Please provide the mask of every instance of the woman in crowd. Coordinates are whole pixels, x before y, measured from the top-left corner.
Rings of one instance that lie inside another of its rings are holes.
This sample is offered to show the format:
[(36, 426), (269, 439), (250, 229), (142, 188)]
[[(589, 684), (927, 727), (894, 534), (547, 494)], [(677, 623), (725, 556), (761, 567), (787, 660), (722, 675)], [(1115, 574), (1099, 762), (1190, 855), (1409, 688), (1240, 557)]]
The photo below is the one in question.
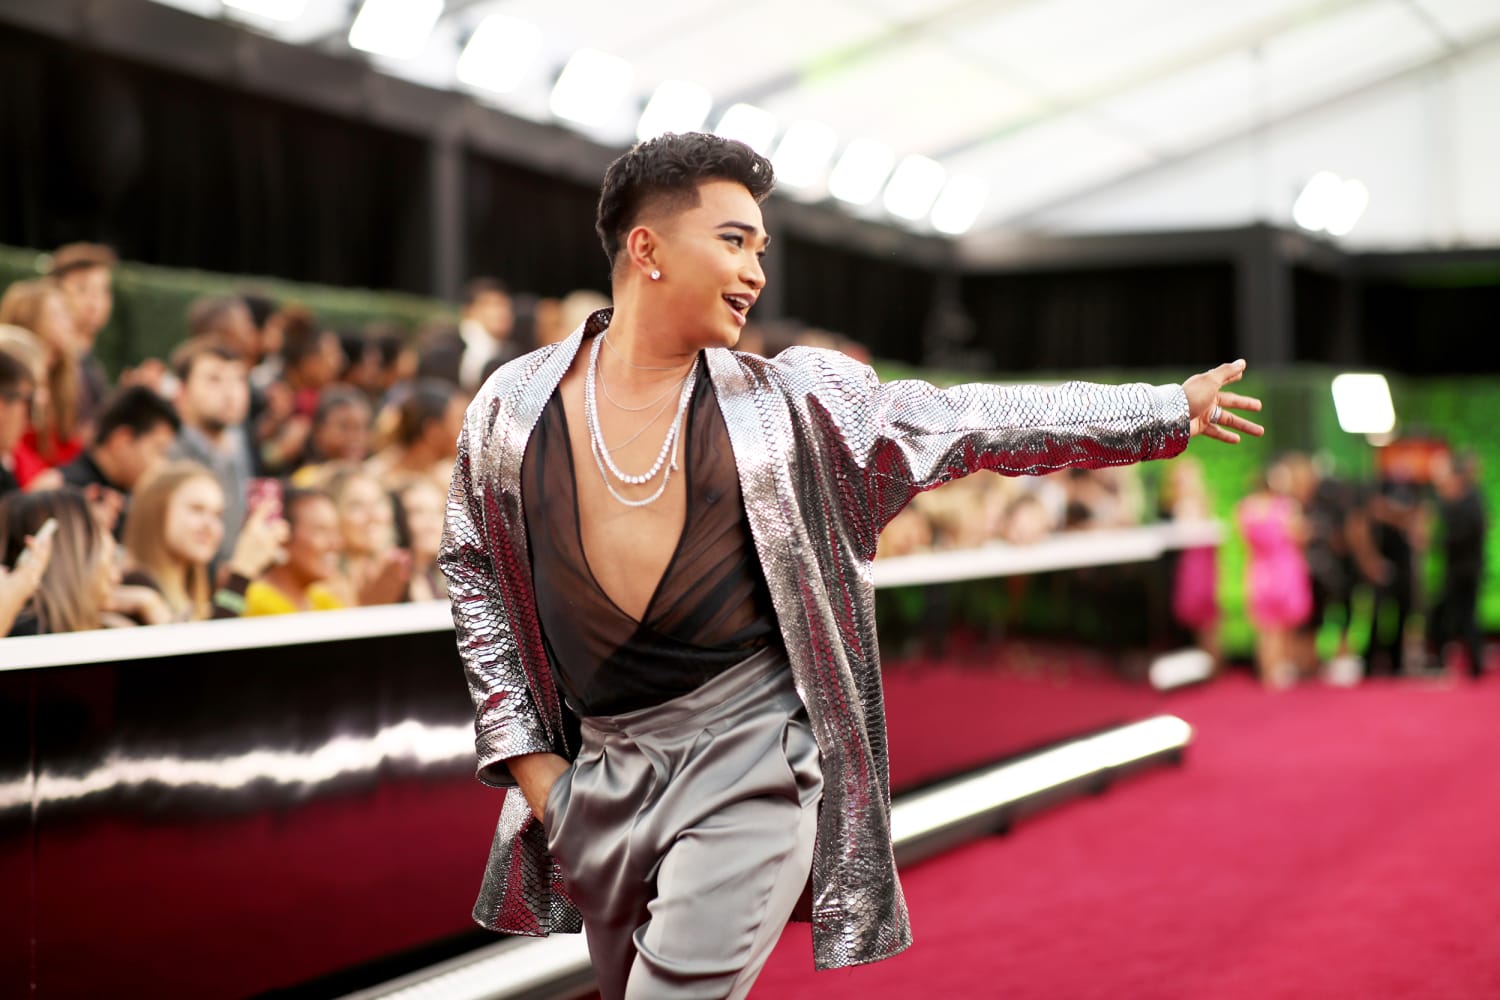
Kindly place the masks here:
[[(1217, 671), (1219, 660), (1218, 624), (1220, 617), (1218, 593), (1217, 546), (1209, 545), (1185, 548), (1176, 559), (1172, 590), (1172, 612), (1179, 624), (1193, 633), (1197, 646), (1212, 657)], [(1199, 523), (1211, 520), (1213, 512), (1201, 464), (1194, 459), (1184, 458), (1169, 466), (1165, 474), (1160, 502), (1161, 513), (1173, 521)]]
[(1267, 470), (1257, 489), (1238, 504), (1237, 517), (1249, 549), (1248, 585), (1246, 595), (1249, 615), (1256, 629), (1256, 657), (1259, 676), (1266, 687), (1279, 688), (1293, 684), (1298, 674), (1293, 645), (1293, 632), (1307, 620), (1313, 607), (1308, 567), (1302, 550), (1306, 531), (1300, 509), (1291, 495), (1291, 468), (1284, 462), (1276, 462)]
[(59, 468), (76, 458), (85, 445), (86, 429), (79, 425), (79, 404), (81, 388), (80, 354), (82, 349), (62, 290), (52, 281), (39, 279), (14, 282), (0, 299), (0, 324), (10, 324), (30, 330), (40, 340), (45, 356), (45, 390), (34, 413), (32, 428), (15, 451), (15, 473), (23, 488), (45, 469)]
[(405, 595), (411, 563), (409, 553), (395, 547), (394, 511), (391, 497), (377, 480), (357, 464), (330, 466), (323, 486), (334, 501), (337, 509), (342, 550), (341, 581), (336, 586), (345, 604), (373, 605), (400, 602)]
[(367, 467), (387, 489), (392, 489), (414, 475), (427, 476), (446, 492), (456, 452), (456, 441), (461, 428), (467, 400), (455, 387), (440, 379), (419, 379), (396, 404), (382, 413), (382, 424), (392, 425), (386, 428), (391, 444), (370, 460)]
[(123, 538), (133, 566), (124, 583), (150, 587), (162, 596), (169, 621), (190, 621), (237, 616), (245, 612), (247, 590), (251, 581), (273, 564), (286, 538), (287, 528), (272, 502), (264, 501), (250, 511), (231, 555), (220, 571), (221, 586), (213, 586), (211, 564), (223, 538), (225, 501), (222, 488), (210, 469), (189, 460), (168, 464), (135, 491)]
[(246, 589), (244, 614), (251, 616), (272, 615), (303, 611), (329, 610), (348, 606), (329, 585), (339, 576), (340, 532), (338, 511), (331, 496), (319, 490), (291, 489), (285, 494), (282, 504), (287, 526), (285, 560), (269, 567)]
[(442, 534), (445, 508), (445, 496), (435, 483), (424, 477), (412, 477), (393, 493), (395, 501), (397, 545), (410, 553), (411, 569), (407, 595), (409, 600), (416, 601), (443, 598), (447, 596), (446, 578), (436, 564)]
[(57, 521), (49, 560), (28, 600), (18, 611), (6, 633), (13, 636), (73, 632), (101, 628), (106, 612), (115, 602), (114, 588), (119, 581), (113, 541), (96, 523), (82, 494), (70, 489), (8, 494), (0, 503), (0, 565), (14, 567), (31, 538), (35, 539), (48, 519)]

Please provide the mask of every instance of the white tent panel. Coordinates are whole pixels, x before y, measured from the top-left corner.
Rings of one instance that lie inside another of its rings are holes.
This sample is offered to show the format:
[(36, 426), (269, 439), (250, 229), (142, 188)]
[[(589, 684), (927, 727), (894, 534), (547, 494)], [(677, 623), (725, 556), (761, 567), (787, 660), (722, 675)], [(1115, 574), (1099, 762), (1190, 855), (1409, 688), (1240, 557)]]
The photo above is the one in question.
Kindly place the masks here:
[(1216, 138), (1242, 130), (1252, 122), (1258, 110), (1256, 91), (1257, 65), (1248, 52), (1240, 51), (1210, 61), (1189, 70), (1099, 103), (1098, 114), (1142, 136), (1154, 150), (1169, 154), (1183, 152)]
[(1400, 0), (1383, 0), (1309, 23), (1269, 41), (1264, 50), (1267, 112), (1273, 117), (1292, 113), (1318, 100), (1346, 92), (1421, 61), (1435, 58), (1442, 53), (1443, 42), (1409, 6)]
[(966, 60), (955, 60), (946, 48), (932, 41), (917, 41), (889, 48), (876, 57), (846, 66), (834, 65), (806, 77), (799, 89), (783, 91), (764, 105), (784, 118), (809, 117), (836, 126), (845, 142), (859, 136), (877, 139), (899, 152), (929, 152), (968, 137), (976, 120), (1021, 121), (1042, 111), (1037, 100), (997, 80)]
[(1500, 3), (1495, 0), (1415, 0), (1418, 6), (1432, 17), (1446, 33), (1458, 40), (1471, 39), (1500, 28)]
[(987, 182), (990, 192), (984, 216), (991, 219), (1005, 217), (1097, 183), (1116, 174), (1138, 169), (1151, 162), (1151, 156), (1141, 145), (1126, 140), (1084, 116), (1074, 114), (1026, 130), (1009, 139), (994, 142), (952, 161), (951, 172), (977, 175)]
[(1451, 97), (1451, 112), (1445, 123), (1445, 147), (1440, 154), (1451, 164), (1453, 195), (1453, 227), (1458, 241), (1476, 245), (1500, 245), (1500, 99), (1500, 46), (1491, 46), (1488, 50), (1457, 63), (1447, 83)]

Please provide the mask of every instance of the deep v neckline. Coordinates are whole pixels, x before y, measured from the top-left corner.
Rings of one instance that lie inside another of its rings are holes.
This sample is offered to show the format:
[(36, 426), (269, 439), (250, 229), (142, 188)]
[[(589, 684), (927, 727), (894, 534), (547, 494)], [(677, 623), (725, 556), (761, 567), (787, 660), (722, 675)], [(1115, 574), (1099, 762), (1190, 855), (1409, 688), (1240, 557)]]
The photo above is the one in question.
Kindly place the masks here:
[[(682, 522), (672, 552), (655, 585), (639, 619), (627, 612), (599, 581), (592, 567), (592, 562), (582, 534), (578, 478), (574, 459), (570, 426), (565, 403), (559, 390), (557, 399), (566, 451), (571, 490), (573, 528), (583, 569), (590, 583), (615, 611), (638, 628), (649, 628), (658, 599), (680, 556), (687, 536), (692, 510), (693, 463), (691, 457), (698, 399), (702, 381), (695, 384), (688, 406), (680, 442), (683, 448), (682, 473), (684, 485), (684, 506)], [(707, 377), (706, 373), (700, 373), (700, 379)]]

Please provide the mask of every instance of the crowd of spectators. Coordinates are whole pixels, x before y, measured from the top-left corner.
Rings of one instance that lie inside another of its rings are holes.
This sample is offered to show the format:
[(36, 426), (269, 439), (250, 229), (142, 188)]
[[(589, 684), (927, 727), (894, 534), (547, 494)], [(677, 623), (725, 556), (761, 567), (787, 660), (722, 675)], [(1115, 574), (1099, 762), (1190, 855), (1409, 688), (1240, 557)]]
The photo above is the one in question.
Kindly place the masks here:
[[(1484, 567), (1486, 515), (1474, 456), (1439, 447), (1416, 462), (1367, 482), (1344, 481), (1323, 473), (1309, 456), (1291, 453), (1269, 464), (1258, 487), (1238, 505), (1237, 518), (1250, 552), (1246, 607), (1256, 631), (1258, 672), (1263, 683), (1276, 689), (1316, 675), (1344, 685), (1368, 676), (1443, 673), (1452, 665), (1477, 678), (1486, 669), (1477, 612)], [(1436, 538), (1442, 574), (1435, 588), (1428, 586), (1424, 569)], [(1319, 634), (1331, 640), (1332, 649), (1320, 657)]]
[[(178, 346), (167, 357), (147, 359), (111, 379), (95, 355), (95, 341), (112, 316), (115, 254), (105, 245), (73, 244), (54, 252), (45, 275), (12, 283), (0, 298), (0, 637), (441, 599), (447, 591), (436, 561), (457, 437), (468, 401), (494, 368), (536, 347), (561, 340), (609, 300), (597, 292), (579, 291), (557, 300), (513, 293), (500, 281), (476, 278), (465, 288), (457, 321), (439, 316), (418, 331), (381, 323), (356, 331), (333, 331), (306, 307), (251, 291), (200, 297), (185, 310)], [(792, 327), (768, 326), (747, 331), (746, 348), (772, 353), (795, 342), (860, 350), (843, 337)]]
[[(435, 565), (448, 483), (465, 406), (494, 368), (536, 347), (559, 341), (609, 300), (588, 290), (556, 300), (513, 294), (499, 281), (477, 278), (465, 288), (458, 320), (438, 317), (418, 332), (380, 323), (358, 331), (332, 331), (305, 307), (254, 292), (206, 296), (189, 305), (176, 349), (108, 378), (93, 349), (111, 314), (115, 256), (106, 246), (74, 243), (55, 252), (46, 276), (14, 282), (0, 295), (0, 635), (46, 633), (443, 598), (446, 583)], [(1256, 628), (1259, 670), (1268, 684), (1282, 686), (1319, 668), (1314, 636), (1328, 621), (1342, 621), (1332, 669), (1341, 676), (1406, 670), (1408, 621), (1426, 621), (1437, 645), (1459, 639), (1474, 670), (1482, 660), (1475, 617), (1484, 524), (1471, 461), (1446, 457), (1431, 468), (1432, 499), (1425, 503), (1409, 483), (1362, 487), (1321, 476), (1304, 456), (1276, 460), (1237, 511), (1251, 554), (1245, 607)], [(1057, 532), (1126, 527), (1157, 519), (1203, 520), (1212, 514), (1202, 471), (1190, 458), (1170, 466), (1150, 503), (1137, 466), (1067, 471), (1039, 478), (968, 477), (919, 496), (881, 534), (879, 558), (1000, 543), (1027, 545)], [(1219, 609), (1213, 549), (1182, 553), (1172, 599), (1174, 615), (1215, 656)], [(770, 356), (795, 343), (829, 347), (869, 360), (861, 346), (839, 335), (788, 323), (747, 327), (740, 348)], [(1434, 503), (1441, 513), (1450, 576), (1431, 615), (1421, 616), (1417, 572)], [(1357, 653), (1347, 626), (1357, 593), (1372, 595), (1371, 638)]]

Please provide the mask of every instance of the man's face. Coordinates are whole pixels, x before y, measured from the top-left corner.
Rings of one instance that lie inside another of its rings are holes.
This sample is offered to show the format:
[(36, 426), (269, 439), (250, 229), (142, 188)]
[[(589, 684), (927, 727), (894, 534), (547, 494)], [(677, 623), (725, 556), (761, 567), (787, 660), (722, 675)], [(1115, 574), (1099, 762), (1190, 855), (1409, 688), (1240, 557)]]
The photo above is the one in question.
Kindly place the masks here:
[(513, 307), (509, 295), (499, 292), (487, 292), (479, 295), (468, 309), (468, 316), (480, 323), (491, 336), (498, 341), (503, 341), (509, 337), (514, 325)]
[(31, 382), (23, 381), (8, 389), (0, 389), (0, 455), (8, 455), (15, 447), (23, 435), (28, 424), (34, 397), (34, 386)]
[(76, 330), (86, 349), (91, 348), (98, 334), (109, 320), (113, 308), (112, 285), (112, 273), (108, 267), (89, 267), (65, 275), (60, 281)]
[(196, 358), (183, 387), (180, 407), (185, 421), (192, 423), (212, 434), (244, 422), (248, 411), (249, 391), (246, 370), (243, 362), (206, 354)]
[(693, 342), (702, 346), (736, 346), (748, 312), (766, 280), (760, 259), (769, 243), (759, 205), (744, 186), (734, 182), (715, 180), (699, 185), (700, 204), (652, 225), (649, 217), (643, 220), (657, 235), (656, 263), (663, 276), (659, 284), (660, 302)]
[(361, 461), (368, 456), (371, 417), (368, 408), (362, 404), (352, 403), (332, 410), (314, 431), (314, 444), (319, 454), (329, 459), (352, 461)]
[(119, 472), (121, 480), (118, 485), (128, 492), (134, 490), (138, 482), (161, 462), (175, 439), (175, 433), (169, 424), (159, 424), (144, 434), (134, 435), (127, 429), (120, 429), (114, 433), (122, 436), (116, 452), (119, 458)]

